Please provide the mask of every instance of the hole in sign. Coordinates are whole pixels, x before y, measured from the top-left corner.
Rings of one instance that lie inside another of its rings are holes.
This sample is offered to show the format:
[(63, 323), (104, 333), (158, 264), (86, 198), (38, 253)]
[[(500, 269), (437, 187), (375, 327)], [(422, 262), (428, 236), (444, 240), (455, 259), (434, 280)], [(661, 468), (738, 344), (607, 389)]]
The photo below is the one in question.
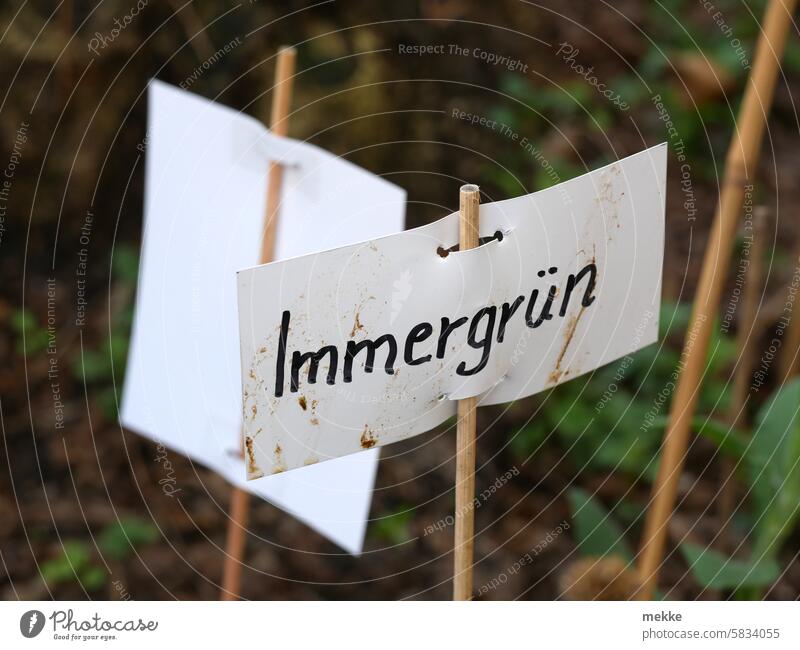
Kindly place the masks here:
[[(492, 241), (502, 242), (505, 234), (502, 231), (498, 230), (492, 235), (486, 236), (479, 238), (479, 246), (482, 246)], [(438, 247), (436, 252), (440, 257), (445, 258), (452, 252), (456, 252), (459, 251), (459, 244), (456, 244), (448, 248), (441, 246)]]

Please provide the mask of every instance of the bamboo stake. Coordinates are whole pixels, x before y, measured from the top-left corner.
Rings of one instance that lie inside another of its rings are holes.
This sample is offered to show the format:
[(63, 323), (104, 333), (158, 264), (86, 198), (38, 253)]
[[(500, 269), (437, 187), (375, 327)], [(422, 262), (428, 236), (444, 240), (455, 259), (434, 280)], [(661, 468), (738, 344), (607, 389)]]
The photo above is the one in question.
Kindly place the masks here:
[[(472, 573), (474, 533), (474, 506), (476, 453), (477, 397), (471, 397), (457, 401), (457, 445), (455, 499), (455, 526), (453, 596), (453, 600), (470, 600), (472, 596), (473, 578)], [(460, 189), (460, 218), (459, 249), (463, 251), (479, 246), (479, 188), (475, 185), (463, 185)]]
[(683, 351), (684, 364), (671, 406), (668, 427), (665, 433), (659, 470), (653, 489), (651, 505), (647, 513), (638, 567), (643, 586), (640, 598), (650, 599), (656, 586), (664, 552), (668, 526), (675, 503), (678, 485), (687, 447), (691, 423), (705, 366), (710, 336), (727, 271), (744, 196), (745, 184), (754, 173), (768, 111), (773, 99), (776, 80), (792, 17), (797, 0), (770, 0), (757, 46), (754, 67), (750, 76), (740, 110), (737, 128), (728, 152), (719, 200), (694, 303), (692, 316)]
[[(781, 362), (779, 377), (784, 384), (800, 374), (800, 293), (795, 299), (793, 305), (789, 323), (786, 333), (786, 338), (783, 351), (780, 358)], [(793, 282), (794, 274), (800, 266), (800, 243), (799, 241), (793, 260), (793, 274), (790, 279), (790, 283)]]
[[(284, 136), (288, 135), (289, 115), (292, 96), (292, 85), (297, 51), (293, 48), (281, 48), (279, 52), (276, 67), (276, 80), (271, 109), (271, 130), (275, 135)], [(262, 241), (261, 262), (265, 263), (272, 260), (274, 254), (280, 198), (283, 175), (283, 167), (280, 163), (270, 162), (268, 178), (266, 218), (265, 232)]]
[[(763, 260), (767, 235), (768, 209), (762, 206), (755, 209), (753, 213), (753, 230), (749, 258), (750, 263), (746, 273), (742, 300), (741, 315), (736, 338), (739, 355), (738, 364), (735, 369), (727, 420), (731, 428), (745, 429), (750, 423), (746, 413), (748, 404), (754, 364), (754, 353), (757, 349), (758, 335), (757, 327), (760, 290), (763, 286)], [(719, 538), (722, 547), (729, 551), (728, 531), (736, 499), (736, 487), (735, 476), (736, 460), (726, 457), (723, 471), (724, 476), (719, 503), (719, 515), (721, 523)]]
[[(233, 486), (231, 494), (230, 517), (227, 530), (226, 555), (224, 563), (221, 596), (222, 600), (236, 600), (240, 592), (250, 495), (247, 491)], [(283, 47), (278, 52), (271, 110), (270, 132), (280, 136), (286, 136), (288, 132), (289, 119), (296, 54), (295, 48)], [(269, 162), (265, 219), (265, 227), (260, 255), (260, 263), (264, 264), (273, 260), (276, 235), (276, 228), (280, 205), (283, 168), (280, 163)]]

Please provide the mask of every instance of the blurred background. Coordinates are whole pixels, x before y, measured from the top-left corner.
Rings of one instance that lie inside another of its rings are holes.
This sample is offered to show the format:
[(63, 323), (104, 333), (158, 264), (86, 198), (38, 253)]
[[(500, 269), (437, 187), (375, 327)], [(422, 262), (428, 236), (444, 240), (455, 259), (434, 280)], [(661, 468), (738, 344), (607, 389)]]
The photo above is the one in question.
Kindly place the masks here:
[[(4, 444), (0, 450), (0, 594), (1, 598), (216, 599), (219, 591), (230, 488), (221, 478), (173, 452), (169, 456), (182, 491), (180, 500), (163, 498), (156, 445), (117, 425), (135, 297), (142, 222), (147, 82), (154, 76), (268, 122), (275, 49), (289, 43), (299, 50), (290, 135), (316, 144), (408, 189), (408, 227), (430, 222), (456, 209), (459, 185), (478, 182), (487, 202), (533, 192), (661, 142), (670, 144), (661, 341), (634, 356), (530, 399), (479, 411), (477, 492), (499, 484), (476, 510), (475, 588), (482, 599), (626, 598), (633, 590), (630, 563), (636, 553), (693, 293), (717, 200), (719, 180), (765, 4), (762, 0), (563, 2), (421, 0), (403, 3), (138, 0), (86, 1), (7, 3), (0, 11), (0, 163), (7, 182), (0, 186), (0, 414)], [(659, 596), (670, 599), (739, 598), (797, 599), (800, 595), (798, 384), (784, 383), (797, 349), (776, 349), (743, 420), (729, 428), (731, 377), (740, 352), (735, 342), (743, 278), (751, 264), (752, 234), (743, 229), (734, 255), (700, 401), (697, 435), (692, 441), (671, 529)], [(242, 595), (252, 599), (445, 599), (451, 596), (454, 427), (447, 426), (382, 452), (364, 556), (352, 558), (267, 502), (253, 499)], [(798, 268), (800, 245), (800, 132), (794, 98), (800, 90), (800, 41), (792, 30), (760, 160), (741, 221), (758, 212), (764, 221), (759, 282), (758, 344), (749, 368), (761, 372)], [(84, 327), (75, 326), (79, 288), (87, 301)], [(466, 112), (507, 126), (491, 129), (460, 116)], [(56, 337), (58, 374), (54, 381), (48, 346)], [(75, 285), (81, 255), (87, 257), (85, 286)], [(424, 55), (409, 53), (410, 46), (444, 46)], [(752, 548), (769, 549), (755, 563)], [(781, 505), (769, 500), (781, 485)], [(56, 391), (64, 410), (53, 412)]]

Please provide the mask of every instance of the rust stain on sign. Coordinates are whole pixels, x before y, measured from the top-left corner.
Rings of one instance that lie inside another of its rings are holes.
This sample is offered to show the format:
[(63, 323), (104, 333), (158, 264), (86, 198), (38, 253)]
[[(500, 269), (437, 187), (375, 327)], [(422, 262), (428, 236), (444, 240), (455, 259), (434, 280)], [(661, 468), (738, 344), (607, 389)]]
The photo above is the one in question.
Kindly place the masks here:
[(579, 322), (586, 308), (582, 306), (577, 315), (571, 318), (566, 327), (564, 338), (564, 342), (557, 358), (555, 366), (548, 378), (549, 383), (555, 384), (559, 382), (562, 377), (570, 371), (561, 368), (564, 357), (573, 339)]
[(378, 440), (374, 433), (370, 430), (366, 424), (364, 430), (362, 433), (360, 440), (361, 447), (364, 449), (368, 449), (373, 447), (377, 444)]
[(353, 327), (350, 333), (351, 338), (355, 337), (356, 333), (359, 331), (364, 330), (364, 326), (360, 320), (360, 314), (366, 303), (371, 300), (375, 300), (375, 297), (371, 295), (363, 298), (361, 302), (358, 306), (355, 311), (354, 322)]
[(248, 474), (250, 478), (259, 478), (265, 475), (260, 469), (256, 463), (253, 445), (253, 438), (247, 436), (245, 439), (245, 445), (248, 462)]
[(286, 470), (286, 466), (283, 460), (282, 454), (283, 450), (279, 443), (275, 445), (274, 452), (274, 461), (273, 473), (280, 473)]
[(307, 401), (305, 396), (301, 395), (298, 399), (298, 402), (300, 406), (304, 411), (307, 410)]
[(356, 332), (365, 329), (363, 325), (360, 321), (360, 315), (359, 311), (356, 311), (355, 316), (354, 324), (350, 334), (351, 338), (355, 336)]

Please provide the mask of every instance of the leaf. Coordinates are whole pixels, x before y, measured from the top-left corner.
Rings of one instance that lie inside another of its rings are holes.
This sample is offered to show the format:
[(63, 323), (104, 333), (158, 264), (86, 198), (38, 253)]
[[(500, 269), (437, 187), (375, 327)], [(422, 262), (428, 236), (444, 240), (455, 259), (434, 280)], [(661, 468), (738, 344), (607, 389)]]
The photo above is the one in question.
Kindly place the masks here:
[(407, 506), (403, 506), (394, 512), (377, 519), (372, 526), (372, 533), (375, 537), (382, 538), (395, 545), (404, 543), (410, 539), (409, 525), (413, 515), (413, 510)]
[(630, 547), (624, 538), (622, 530), (612, 518), (609, 512), (587, 492), (579, 488), (571, 488), (568, 492), (568, 498), (572, 512), (578, 546), (582, 555), (597, 557), (609, 555), (616, 555), (628, 561), (632, 561), (633, 555)]
[(115, 246), (112, 261), (112, 272), (115, 278), (119, 280), (123, 283), (135, 287), (138, 279), (139, 261), (138, 251), (134, 247), (129, 244), (120, 244)]
[(158, 536), (158, 529), (147, 521), (136, 518), (125, 518), (104, 528), (99, 537), (99, 545), (103, 553), (117, 559), (123, 559), (129, 555), (134, 547), (155, 541)]
[(794, 528), (800, 514), (800, 378), (797, 378), (778, 389), (772, 398), (760, 410), (756, 419), (757, 424), (748, 453), (749, 478), (756, 519), (756, 538), (753, 553), (766, 553), (768, 557), (774, 557), (789, 534)]
[(81, 584), (86, 591), (94, 591), (102, 587), (105, 583), (107, 574), (105, 570), (98, 566), (90, 566), (79, 574), (79, 580)]
[(693, 418), (692, 425), (699, 435), (702, 435), (714, 443), (722, 452), (736, 460), (740, 460), (744, 457), (749, 443), (745, 435), (740, 431), (712, 419), (706, 419), (701, 417)]
[(699, 584), (706, 588), (724, 590), (731, 590), (752, 587), (764, 587), (773, 583), (780, 574), (780, 568), (774, 560), (768, 559), (757, 562), (729, 558), (725, 555), (701, 545), (685, 542), (680, 545), (681, 551), (693, 575)]
[(40, 351), (46, 348), (49, 342), (49, 338), (48, 331), (44, 328), (39, 326), (35, 316), (28, 308), (24, 309), (14, 309), (11, 314), (9, 319), (12, 329), (14, 329), (18, 337), (15, 344), (16, 351), (21, 354), (25, 353), (32, 354)]
[(659, 328), (659, 338), (663, 339), (669, 336), (684, 332), (688, 326), (691, 316), (691, 305), (688, 303), (677, 303), (663, 302), (660, 309)]
[(89, 564), (89, 551), (84, 543), (77, 541), (66, 541), (63, 546), (60, 553), (57, 557), (42, 563), (41, 568), (42, 575), (48, 584), (53, 585), (69, 582), (77, 577)]
[(515, 457), (521, 459), (526, 459), (532, 454), (536, 452), (544, 442), (548, 435), (549, 429), (546, 425), (543, 417), (530, 422), (523, 427), (511, 438), (510, 445), (511, 450)]
[(90, 556), (89, 549), (85, 543), (78, 541), (69, 541), (64, 544), (62, 552), (64, 558), (67, 563), (74, 567), (76, 571), (80, 570), (89, 564)]
[(55, 585), (69, 581), (75, 574), (75, 570), (67, 563), (62, 555), (57, 558), (43, 562), (41, 566), (41, 572), (44, 579), (49, 585)]
[(595, 414), (593, 408), (591, 408), (585, 399), (578, 398), (566, 405), (560, 410), (561, 414), (560, 421), (556, 424), (560, 433), (564, 433), (569, 438), (576, 438), (582, 435), (587, 431), (587, 427), (592, 421)]
[(121, 375), (124, 371), (128, 345), (128, 339), (115, 334), (108, 337), (102, 346), (96, 349), (85, 349), (83, 354), (74, 360), (72, 369), (74, 377), (82, 382), (93, 382), (111, 379), (115, 371)]
[(9, 320), (12, 328), (18, 333), (30, 331), (36, 327), (36, 322), (35, 317), (28, 308), (22, 309), (15, 309), (11, 312)]

